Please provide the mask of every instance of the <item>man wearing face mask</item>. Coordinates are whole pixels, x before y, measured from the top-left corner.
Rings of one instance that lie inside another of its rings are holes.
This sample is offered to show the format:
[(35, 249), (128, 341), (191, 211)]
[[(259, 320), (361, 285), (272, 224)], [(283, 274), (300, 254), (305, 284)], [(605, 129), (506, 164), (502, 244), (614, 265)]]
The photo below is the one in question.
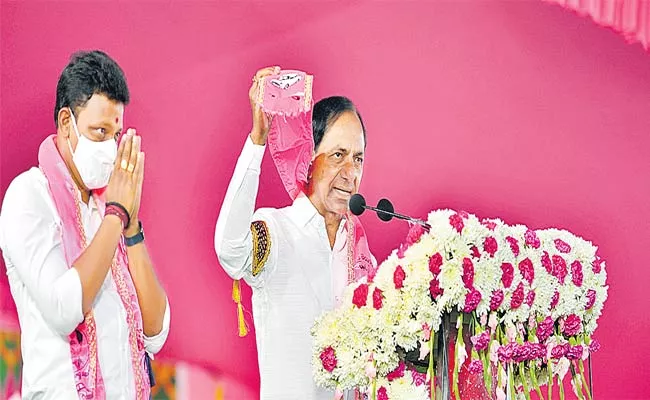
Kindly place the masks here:
[(146, 248), (142, 226), (138, 218), (143, 180), (145, 156), (141, 150), (141, 139), (132, 128), (118, 141), (123, 128), (124, 107), (129, 103), (129, 93), (123, 71), (107, 54), (97, 51), (76, 53), (59, 77), (54, 117), (58, 133), (45, 138), (39, 149), (38, 158), (39, 165), (17, 176), (7, 189), (0, 214), (0, 245), (6, 265), (12, 295), (17, 307), (21, 331), (23, 366), (22, 399), (150, 399), (152, 380), (149, 358), (161, 349), (168, 335), (170, 320), (169, 306), (165, 292), (158, 281)]
[[(363, 171), (363, 161), (366, 145), (366, 132), (360, 115), (351, 100), (339, 96), (326, 98), (314, 104), (312, 118), (314, 147), (306, 184), (290, 206), (280, 209), (263, 208), (255, 211), (261, 164), (269, 135), (270, 120), (255, 102), (261, 79), (280, 74), (278, 66), (257, 71), (249, 92), (253, 116), (253, 127), (246, 139), (224, 199), (215, 230), (215, 249), (222, 267), (234, 279), (244, 279), (253, 289), (253, 309), (261, 382), (261, 399), (331, 400), (334, 394), (316, 386), (312, 377), (312, 342), (310, 330), (315, 320), (323, 311), (333, 309), (353, 272), (350, 259), (359, 244), (367, 244), (365, 237), (355, 236), (359, 226), (348, 212), (348, 200), (358, 190)], [(377, 267), (374, 258), (367, 252), (367, 268)], [(284, 142), (294, 142), (293, 138), (283, 137)]]

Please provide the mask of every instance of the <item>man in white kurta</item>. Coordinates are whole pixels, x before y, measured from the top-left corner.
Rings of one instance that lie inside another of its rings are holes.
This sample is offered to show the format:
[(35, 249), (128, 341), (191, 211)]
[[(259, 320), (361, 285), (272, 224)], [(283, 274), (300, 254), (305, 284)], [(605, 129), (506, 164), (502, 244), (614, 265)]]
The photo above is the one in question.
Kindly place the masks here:
[(261, 399), (297, 399), (332, 400), (333, 393), (317, 387), (312, 378), (312, 340), (310, 332), (316, 318), (325, 311), (333, 308), (347, 283), (347, 260), (346, 256), (347, 232), (344, 215), (350, 195), (358, 189), (362, 167), (362, 154), (365, 147), (365, 132), (360, 118), (351, 102), (344, 98), (330, 98), (321, 103), (332, 107), (314, 105), (314, 120), (322, 117), (321, 132), (315, 135), (316, 152), (309, 184), (304, 194), (299, 195), (290, 206), (279, 209), (263, 208), (255, 211), (261, 165), (266, 146), (254, 130), (246, 139), (226, 194), (216, 226), (215, 247), (221, 265), (232, 279), (244, 279), (253, 289), (252, 301), (261, 381)]
[[(25, 366), (22, 372), (22, 396), (26, 399), (77, 399), (69, 346), (65, 338), (84, 318), (82, 311), (82, 288), (77, 270), (68, 266), (65, 260), (59, 233), (61, 222), (47, 188), (47, 181), (39, 168), (33, 168), (15, 178), (6, 192), (0, 216), (0, 247), (3, 251), (9, 282), (18, 313), (22, 333), (21, 338), (22, 359)], [(108, 273), (93, 306), (97, 329), (98, 356), (108, 399), (135, 399), (126, 315), (112, 275)], [(92, 241), (103, 219), (92, 196), (87, 203), (80, 201), (81, 219), (88, 242)], [(162, 331), (153, 337), (144, 336), (145, 349), (151, 355), (159, 352), (168, 337), (170, 322), (170, 310), (167, 302)]]
[(22, 378), (22, 399), (61, 400), (84, 398), (125, 400), (149, 398), (151, 381), (142, 379), (150, 372), (145, 351), (151, 357), (161, 349), (168, 335), (170, 323), (170, 309), (165, 292), (158, 282), (147, 250), (141, 223), (138, 217), (145, 158), (140, 151), (140, 137), (130, 128), (118, 146), (118, 138), (122, 132), (124, 108), (130, 98), (123, 71), (108, 55), (100, 51), (75, 53), (63, 71), (58, 82), (55, 112), (56, 134), (45, 138), (38, 152), (39, 166), (22, 173), (11, 182), (4, 196), (0, 217), (0, 248), (5, 261), (11, 292), (16, 305), (20, 325), (23, 363)]

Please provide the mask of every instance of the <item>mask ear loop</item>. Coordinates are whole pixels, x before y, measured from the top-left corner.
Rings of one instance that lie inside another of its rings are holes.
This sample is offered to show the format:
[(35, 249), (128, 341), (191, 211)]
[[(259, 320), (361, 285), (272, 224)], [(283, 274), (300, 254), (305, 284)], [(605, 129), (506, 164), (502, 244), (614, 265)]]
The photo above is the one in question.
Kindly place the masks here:
[[(71, 117), (72, 124), (73, 128), (74, 131), (77, 136), (78, 142), (81, 136), (78, 130), (78, 128), (76, 124), (76, 120), (73, 112), (71, 107), (68, 107)], [(67, 140), (69, 149), (71, 154), (74, 155), (74, 152), (72, 148), (70, 139), (68, 136)]]

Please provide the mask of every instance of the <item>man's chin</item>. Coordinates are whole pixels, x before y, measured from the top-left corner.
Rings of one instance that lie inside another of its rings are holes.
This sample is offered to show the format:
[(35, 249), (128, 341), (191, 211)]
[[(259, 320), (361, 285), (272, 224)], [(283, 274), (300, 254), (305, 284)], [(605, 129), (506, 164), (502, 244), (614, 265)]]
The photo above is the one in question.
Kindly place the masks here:
[(334, 202), (327, 208), (329, 212), (336, 215), (343, 216), (347, 214), (349, 210), (348, 202), (346, 201), (338, 200)]

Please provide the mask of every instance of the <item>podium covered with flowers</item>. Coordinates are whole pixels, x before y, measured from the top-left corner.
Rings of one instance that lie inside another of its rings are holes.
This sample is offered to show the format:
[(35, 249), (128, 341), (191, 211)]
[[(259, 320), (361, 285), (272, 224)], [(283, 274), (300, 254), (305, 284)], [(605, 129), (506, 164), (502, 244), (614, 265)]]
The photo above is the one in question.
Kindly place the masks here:
[(426, 232), (419, 225), (411, 228), (405, 242), (381, 264), (375, 276), (348, 286), (340, 307), (321, 316), (313, 327), (314, 346), (313, 357), (314, 376), (318, 385), (335, 390), (340, 394), (351, 389), (371, 399), (500, 399), (529, 398), (533, 390), (541, 398), (550, 399), (553, 385), (560, 384), (560, 397), (564, 397), (562, 381), (569, 378), (579, 399), (592, 399), (583, 363), (600, 345), (592, 338), (607, 295), (605, 264), (593, 244), (564, 230), (552, 229), (534, 231), (522, 225), (511, 226), (498, 219), (479, 220), (474, 214), (439, 209), (429, 214), (430, 231)]

